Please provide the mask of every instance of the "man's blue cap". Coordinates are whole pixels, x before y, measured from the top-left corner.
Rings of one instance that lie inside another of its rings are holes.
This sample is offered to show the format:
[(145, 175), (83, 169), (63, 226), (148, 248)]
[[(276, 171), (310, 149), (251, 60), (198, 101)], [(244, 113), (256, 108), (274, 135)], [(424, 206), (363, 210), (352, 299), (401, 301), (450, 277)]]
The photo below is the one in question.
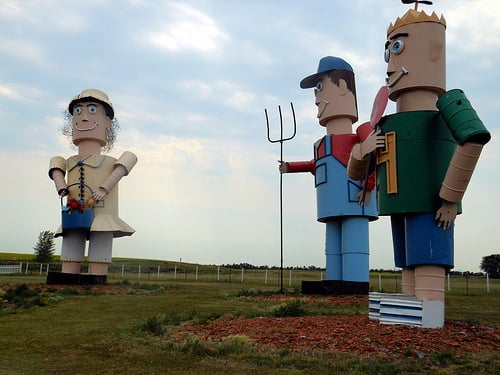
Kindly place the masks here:
[(340, 58), (332, 56), (326, 56), (321, 59), (318, 66), (317, 73), (316, 73), (305, 78), (300, 82), (300, 86), (302, 89), (315, 87), (320, 77), (326, 72), (337, 70), (353, 71), (352, 67), (344, 60)]

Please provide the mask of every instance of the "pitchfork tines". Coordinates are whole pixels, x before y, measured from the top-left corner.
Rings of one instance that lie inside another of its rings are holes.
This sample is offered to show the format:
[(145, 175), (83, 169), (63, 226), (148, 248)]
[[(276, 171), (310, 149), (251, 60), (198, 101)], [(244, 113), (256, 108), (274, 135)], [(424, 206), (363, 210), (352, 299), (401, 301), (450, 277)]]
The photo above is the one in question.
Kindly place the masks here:
[(292, 102), (290, 103), (293, 119), (293, 133), (291, 136), (284, 138), (283, 135), (283, 118), (281, 108), (281, 106), (278, 106), (280, 125), (280, 138), (278, 139), (272, 139), (270, 135), (270, 127), (267, 109), (265, 109), (266, 122), (267, 128), (267, 137), (269, 142), (274, 143), (282, 143), (286, 141), (290, 140), (294, 138), (296, 134), (296, 119), (293, 104)]

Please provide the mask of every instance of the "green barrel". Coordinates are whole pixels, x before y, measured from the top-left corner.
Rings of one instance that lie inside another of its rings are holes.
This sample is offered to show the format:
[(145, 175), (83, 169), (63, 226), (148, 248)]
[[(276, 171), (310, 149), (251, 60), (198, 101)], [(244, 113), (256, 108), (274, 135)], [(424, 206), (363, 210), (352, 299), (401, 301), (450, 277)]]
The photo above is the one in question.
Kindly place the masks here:
[(490, 140), (491, 136), (480, 119), (462, 90), (458, 89), (454, 89), (447, 92), (440, 97), (436, 104), (443, 118), (454, 135), (457, 142), (461, 145), (467, 141), (476, 143), (485, 144)]

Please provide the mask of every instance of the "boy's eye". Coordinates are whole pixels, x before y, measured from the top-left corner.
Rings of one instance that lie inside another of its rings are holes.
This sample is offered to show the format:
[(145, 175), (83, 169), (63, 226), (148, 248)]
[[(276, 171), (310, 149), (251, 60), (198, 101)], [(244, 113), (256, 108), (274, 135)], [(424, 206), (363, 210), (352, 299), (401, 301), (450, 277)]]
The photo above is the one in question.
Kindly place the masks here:
[(403, 51), (404, 47), (404, 42), (401, 40), (395, 40), (391, 47), (391, 51), (396, 55), (401, 53)]
[(318, 83), (316, 85), (315, 90), (316, 92), (320, 92), (322, 90), (323, 86), (323, 81), (318, 81)]
[(90, 105), (86, 108), (88, 108), (89, 113), (94, 114), (97, 112), (97, 107), (94, 105)]
[(81, 114), (82, 110), (82, 108), (80, 107), (76, 107), (73, 109), (73, 113), (77, 115)]

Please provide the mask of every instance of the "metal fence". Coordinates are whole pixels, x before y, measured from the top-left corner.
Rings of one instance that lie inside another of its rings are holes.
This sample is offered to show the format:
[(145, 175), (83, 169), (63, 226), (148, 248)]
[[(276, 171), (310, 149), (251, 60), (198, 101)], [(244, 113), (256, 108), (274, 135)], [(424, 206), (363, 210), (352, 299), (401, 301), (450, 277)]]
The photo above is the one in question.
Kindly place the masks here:
[(21, 273), (22, 271), (22, 265), (21, 263), (17, 265), (0, 265), (0, 274), (12, 274)]
[[(131, 282), (221, 282), (245, 284), (245, 287), (257, 287), (261, 286), (280, 287), (281, 274), (280, 269), (274, 268), (261, 269), (228, 267), (213, 265), (200, 265), (170, 262), (150, 263), (121, 262), (117, 261), (110, 264), (108, 274), (108, 282), (118, 282), (125, 279)], [(500, 279), (494, 279), (486, 275), (481, 276), (459, 275), (447, 274), (445, 281), (445, 293), (468, 295), (491, 293), (500, 293)], [(61, 271), (61, 262), (48, 263), (23, 262), (21, 263), (0, 265), (0, 277), (6, 274), (31, 277), (36, 276), (44, 278), (49, 271)], [(370, 291), (377, 292), (401, 292), (401, 272), (370, 272)], [(283, 286), (289, 288), (300, 290), (302, 281), (324, 280), (325, 274), (324, 270), (286, 269), (283, 272)], [(81, 273), (87, 273), (87, 266), (83, 263)]]

